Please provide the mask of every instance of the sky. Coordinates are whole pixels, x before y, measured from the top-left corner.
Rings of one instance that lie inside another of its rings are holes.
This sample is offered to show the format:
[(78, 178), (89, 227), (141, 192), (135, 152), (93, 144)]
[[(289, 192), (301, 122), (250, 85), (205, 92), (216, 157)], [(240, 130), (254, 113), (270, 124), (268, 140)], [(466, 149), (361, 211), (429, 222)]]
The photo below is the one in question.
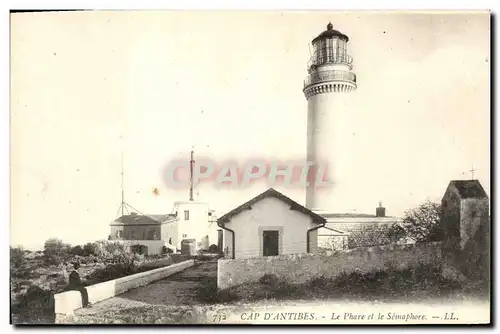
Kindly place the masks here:
[[(487, 12), (466, 13), (340, 12), (310, 11), (269, 12), (123, 11), (37, 13), (12, 14), (11, 23), (11, 244), (32, 248), (41, 247), (47, 238), (56, 237), (75, 244), (106, 238), (121, 202), (121, 157), (123, 152), (125, 201), (141, 212), (155, 214), (171, 212), (174, 201), (188, 199), (188, 189), (175, 190), (168, 187), (161, 176), (165, 164), (179, 158), (188, 160), (190, 150), (194, 149), (196, 157), (207, 157), (221, 164), (228, 161), (244, 161), (250, 157), (285, 161), (305, 158), (307, 103), (302, 91), (311, 40), (325, 29), (328, 22), (349, 37), (348, 52), (353, 57), (358, 86), (351, 100), (351, 111), (347, 117), (352, 136), (348, 141), (352, 164), (349, 182), (356, 196), (349, 199), (355, 212), (374, 213), (379, 201), (383, 201), (388, 215), (397, 216), (427, 200), (440, 201), (450, 180), (471, 178), (470, 169), (474, 166), (475, 176), (490, 194), (490, 18)], [(267, 189), (265, 182), (258, 182), (250, 187), (221, 189), (208, 182), (195, 189), (195, 199), (206, 202), (221, 215)], [(305, 205), (305, 189), (279, 186), (275, 189)]]

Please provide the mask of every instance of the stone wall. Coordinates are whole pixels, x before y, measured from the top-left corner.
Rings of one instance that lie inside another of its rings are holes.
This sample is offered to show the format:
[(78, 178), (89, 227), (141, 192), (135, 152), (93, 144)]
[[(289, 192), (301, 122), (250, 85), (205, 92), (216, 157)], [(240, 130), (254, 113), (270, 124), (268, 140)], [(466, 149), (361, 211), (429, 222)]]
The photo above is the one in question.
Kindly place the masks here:
[(442, 258), (440, 242), (411, 245), (389, 245), (366, 248), (328, 255), (320, 254), (307, 254), (285, 255), (273, 257), (263, 257), (243, 259), (219, 259), (218, 264), (217, 283), (219, 289), (225, 289), (237, 285), (259, 280), (265, 274), (273, 274), (281, 278), (287, 279), (292, 283), (300, 284), (319, 276), (334, 277), (344, 272), (360, 271), (364, 273), (374, 270), (382, 270), (390, 268), (407, 268), (420, 264), (440, 266)]

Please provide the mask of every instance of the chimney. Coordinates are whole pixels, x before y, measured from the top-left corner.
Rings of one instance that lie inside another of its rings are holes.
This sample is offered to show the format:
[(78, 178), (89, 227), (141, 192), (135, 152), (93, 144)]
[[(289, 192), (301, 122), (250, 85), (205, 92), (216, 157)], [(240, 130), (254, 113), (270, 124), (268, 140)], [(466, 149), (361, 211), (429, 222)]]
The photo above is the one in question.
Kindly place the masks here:
[(379, 207), (376, 208), (376, 217), (385, 217), (385, 207), (382, 206), (382, 202), (379, 202)]

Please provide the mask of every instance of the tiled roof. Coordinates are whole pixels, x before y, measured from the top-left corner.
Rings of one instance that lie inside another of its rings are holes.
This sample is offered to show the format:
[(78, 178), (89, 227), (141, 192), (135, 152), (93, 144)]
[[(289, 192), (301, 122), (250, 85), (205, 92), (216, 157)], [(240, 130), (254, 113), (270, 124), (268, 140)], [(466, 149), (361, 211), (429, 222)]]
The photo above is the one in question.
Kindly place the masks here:
[(133, 214), (128, 215), (124, 215), (114, 220), (111, 224), (134, 225), (157, 225), (170, 220), (174, 220), (175, 216), (170, 214), (164, 215), (149, 215)]
[(456, 188), (461, 198), (486, 198), (488, 197), (486, 193), (481, 185), (478, 180), (450, 180), (450, 185)]
[(224, 215), (218, 219), (218, 223), (223, 223), (227, 222), (234, 216), (245, 210), (249, 209), (255, 203), (265, 198), (270, 197), (274, 197), (290, 205), (291, 209), (304, 213), (312, 217), (314, 222), (320, 224), (326, 223), (326, 219), (294, 201), (281, 193), (272, 188), (271, 188), (229, 212)]
[(329, 227), (325, 226), (321, 228), (320, 228), (318, 232), (318, 235), (324, 235), (324, 233), (331, 233), (326, 231), (326, 230), (337, 233), (338, 234), (346, 234), (347, 232), (336, 229)]

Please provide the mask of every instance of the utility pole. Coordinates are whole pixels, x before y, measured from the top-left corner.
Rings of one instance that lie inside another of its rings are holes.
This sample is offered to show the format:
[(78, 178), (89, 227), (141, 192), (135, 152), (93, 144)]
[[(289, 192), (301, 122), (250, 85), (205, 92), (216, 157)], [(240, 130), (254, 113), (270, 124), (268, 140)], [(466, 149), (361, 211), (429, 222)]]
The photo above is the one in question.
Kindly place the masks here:
[(125, 204), (124, 199), (124, 160), (123, 151), (122, 149), (121, 156), (121, 214), (123, 217), (124, 213), (124, 208)]
[(195, 161), (194, 160), (194, 152), (195, 151), (191, 150), (190, 170), (190, 190), (189, 199), (190, 201), (194, 201), (193, 192), (193, 181), (194, 165)]

